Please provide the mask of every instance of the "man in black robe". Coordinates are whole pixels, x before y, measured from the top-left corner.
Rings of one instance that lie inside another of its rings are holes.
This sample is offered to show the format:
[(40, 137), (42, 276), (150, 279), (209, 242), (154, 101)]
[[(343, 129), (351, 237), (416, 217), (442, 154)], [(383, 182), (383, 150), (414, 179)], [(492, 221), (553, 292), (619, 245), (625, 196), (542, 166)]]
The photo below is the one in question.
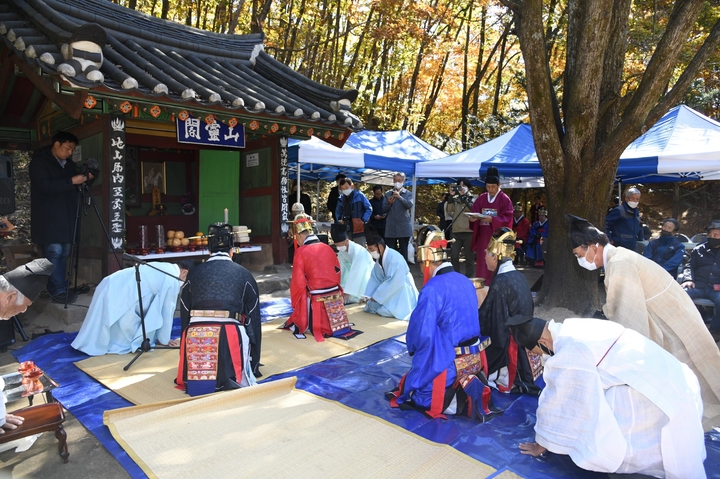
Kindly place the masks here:
[(534, 383), (533, 371), (526, 350), (516, 343), (507, 324), (508, 319), (517, 315), (532, 317), (534, 309), (532, 294), (526, 279), (514, 266), (516, 233), (510, 229), (505, 227), (496, 230), (486, 250), (485, 262), (490, 271), (497, 271), (487, 295), (480, 308), (480, 328), (483, 334), (491, 337), (491, 344), (486, 350), (490, 385), (503, 392), (539, 394), (540, 390)]
[[(186, 384), (189, 395), (202, 394), (218, 390), (231, 389), (255, 384), (255, 378), (260, 376), (261, 323), (258, 286), (251, 273), (246, 269), (232, 260), (232, 226), (219, 224), (210, 226), (208, 244), (211, 254), (207, 261), (195, 267), (188, 276), (186, 285), (183, 291), (183, 308), (190, 313), (184, 315), (180, 363), (177, 382)], [(214, 377), (213, 388), (209, 390), (209, 380)], [(211, 343), (210, 349), (204, 347)]]

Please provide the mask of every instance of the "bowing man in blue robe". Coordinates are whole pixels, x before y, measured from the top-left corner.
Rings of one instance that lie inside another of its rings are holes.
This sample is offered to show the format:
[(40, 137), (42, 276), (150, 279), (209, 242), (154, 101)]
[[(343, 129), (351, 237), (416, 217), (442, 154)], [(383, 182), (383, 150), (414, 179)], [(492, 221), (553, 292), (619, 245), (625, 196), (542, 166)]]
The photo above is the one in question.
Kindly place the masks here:
[[(136, 278), (134, 268), (127, 268), (116, 272), (103, 279), (95, 290), (90, 306), (78, 335), (72, 343), (72, 347), (93, 356), (108, 354), (123, 354), (135, 351), (140, 347), (143, 340), (141, 320)], [(166, 272), (185, 281), (192, 262), (183, 262), (179, 264), (155, 262), (151, 265), (163, 271), (158, 271), (147, 265), (140, 265), (139, 269), (146, 333), (151, 345), (169, 343), (175, 309), (182, 282), (161, 272)]]
[(448, 241), (444, 240), (442, 231), (433, 225), (419, 232), (418, 241), (426, 243), (417, 249), (428, 279), (420, 294), (417, 306), (411, 315), (406, 336), (407, 349), (412, 359), (411, 367), (401, 381), (399, 388), (389, 394), (392, 407), (419, 410), (431, 417), (441, 417), (445, 414), (457, 414), (486, 421), (496, 411), (490, 403), (490, 392), (485, 379), (486, 367), (482, 351), (485, 343), (480, 337), (480, 328), (477, 318), (478, 303), (474, 285), (467, 277), (454, 271), (445, 249)]
[(365, 225), (365, 232), (368, 251), (375, 261), (364, 295), (367, 302), (364, 311), (387, 317), (392, 317), (403, 320), (408, 320), (417, 303), (418, 292), (406, 261), (400, 253), (386, 246), (383, 239), (371, 225)]

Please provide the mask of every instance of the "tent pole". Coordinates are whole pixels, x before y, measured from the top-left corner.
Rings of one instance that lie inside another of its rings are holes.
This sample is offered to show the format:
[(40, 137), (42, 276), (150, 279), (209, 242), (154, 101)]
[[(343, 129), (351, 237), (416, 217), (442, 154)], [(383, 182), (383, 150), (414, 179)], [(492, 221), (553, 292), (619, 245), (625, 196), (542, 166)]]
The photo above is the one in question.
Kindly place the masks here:
[(319, 194), (320, 196), (320, 180), (318, 179), (316, 183), (316, 190), (317, 194), (316, 199), (316, 221), (320, 221), (320, 199)]
[(411, 211), (411, 217), (413, 228), (414, 230), (415, 220), (416, 207), (417, 189), (417, 179), (415, 175), (413, 175), (412, 182), (413, 203)]

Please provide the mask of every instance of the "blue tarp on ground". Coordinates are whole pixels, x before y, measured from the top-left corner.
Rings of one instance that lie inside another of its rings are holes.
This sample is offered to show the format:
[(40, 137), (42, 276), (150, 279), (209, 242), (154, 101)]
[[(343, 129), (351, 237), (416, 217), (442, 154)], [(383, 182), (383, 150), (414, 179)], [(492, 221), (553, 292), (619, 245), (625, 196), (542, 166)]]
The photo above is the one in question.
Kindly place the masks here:
[[(537, 399), (529, 396), (493, 394), (495, 405), (505, 410), (504, 414), (484, 424), (463, 418), (429, 419), (419, 412), (391, 409), (383, 394), (396, 386), (400, 378), (409, 368), (410, 360), (404, 343), (393, 339), (388, 339), (362, 350), (267, 379), (271, 381), (288, 376), (298, 376), (297, 387), (383, 419), (435, 442), (448, 444), (460, 451), (500, 470), (509, 470), (529, 479), (584, 478), (604, 478), (604, 474), (591, 473), (577, 468), (567, 456), (550, 455), (543, 461), (518, 453), (518, 443), (532, 440)], [(132, 405), (75, 367), (72, 363), (89, 357), (72, 349), (70, 344), (76, 334), (62, 333), (44, 336), (31, 342), (13, 354), (21, 361), (32, 359), (61, 385), (53, 394), (86, 427), (92, 432), (134, 479), (147, 477), (114, 440), (102, 422), (103, 411)], [(705, 463), (708, 478), (720, 479), (720, 430), (706, 435), (708, 458)]]

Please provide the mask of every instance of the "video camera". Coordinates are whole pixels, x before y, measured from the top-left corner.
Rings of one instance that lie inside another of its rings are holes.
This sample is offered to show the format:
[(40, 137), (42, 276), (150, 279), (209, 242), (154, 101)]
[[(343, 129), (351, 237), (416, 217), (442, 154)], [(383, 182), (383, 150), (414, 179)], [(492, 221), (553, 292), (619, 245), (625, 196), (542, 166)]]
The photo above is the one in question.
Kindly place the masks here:
[(99, 165), (97, 160), (93, 158), (88, 158), (78, 169), (78, 174), (85, 175), (92, 175), (93, 179), (88, 178), (87, 182), (86, 182), (88, 186), (91, 186), (93, 181), (98, 176), (99, 172)]

